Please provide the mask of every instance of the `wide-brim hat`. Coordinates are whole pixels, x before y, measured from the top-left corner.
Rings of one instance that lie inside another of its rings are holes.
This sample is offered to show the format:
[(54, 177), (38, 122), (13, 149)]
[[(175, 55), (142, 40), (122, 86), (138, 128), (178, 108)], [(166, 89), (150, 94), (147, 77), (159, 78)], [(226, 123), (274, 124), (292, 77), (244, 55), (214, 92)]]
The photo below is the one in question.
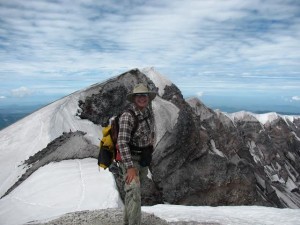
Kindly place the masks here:
[(137, 84), (134, 88), (132, 92), (133, 93), (128, 94), (127, 96), (127, 100), (131, 102), (135, 101), (134, 100), (135, 93), (136, 94), (148, 94), (149, 98), (149, 101), (152, 101), (156, 96), (156, 92), (150, 91), (149, 90), (144, 84)]

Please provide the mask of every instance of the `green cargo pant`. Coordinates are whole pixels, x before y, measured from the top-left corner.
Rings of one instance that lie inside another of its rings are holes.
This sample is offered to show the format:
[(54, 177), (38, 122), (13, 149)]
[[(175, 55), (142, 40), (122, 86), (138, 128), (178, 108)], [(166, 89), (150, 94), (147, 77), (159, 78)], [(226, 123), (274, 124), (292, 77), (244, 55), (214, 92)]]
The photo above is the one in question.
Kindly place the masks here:
[(139, 164), (139, 156), (132, 156), (134, 167), (137, 171), (137, 178), (130, 183), (131, 184), (126, 184), (125, 180), (126, 178), (127, 171), (122, 163), (120, 164), (122, 171), (124, 184), (125, 196), (125, 204), (123, 220), (124, 220), (124, 225), (140, 225), (141, 223), (141, 183), (146, 179), (148, 171), (148, 167), (141, 167)]

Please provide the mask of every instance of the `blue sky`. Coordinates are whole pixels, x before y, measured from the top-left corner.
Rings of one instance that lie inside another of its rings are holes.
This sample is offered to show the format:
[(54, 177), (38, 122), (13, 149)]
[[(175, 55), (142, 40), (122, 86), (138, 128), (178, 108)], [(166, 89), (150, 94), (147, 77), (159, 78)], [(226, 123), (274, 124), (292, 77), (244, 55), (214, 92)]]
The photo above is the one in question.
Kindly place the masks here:
[(95, 83), (100, 82), (133, 68), (153, 67), (176, 84), (181, 90), (184, 97), (197, 96), (207, 105), (213, 107), (227, 106), (239, 109), (255, 110), (292, 111), (300, 114), (300, 1), (296, 0), (150, 0), (126, 0), (122, 1), (110, 0), (25, 0), (0, 0), (0, 106), (13, 103), (24, 104), (47, 103)]

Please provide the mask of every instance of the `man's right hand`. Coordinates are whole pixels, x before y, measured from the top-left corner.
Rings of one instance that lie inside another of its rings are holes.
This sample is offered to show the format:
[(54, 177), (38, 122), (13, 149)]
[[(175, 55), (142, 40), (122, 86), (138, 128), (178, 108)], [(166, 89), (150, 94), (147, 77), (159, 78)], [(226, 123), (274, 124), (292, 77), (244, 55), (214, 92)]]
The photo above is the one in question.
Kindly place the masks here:
[(132, 167), (133, 168), (128, 168), (127, 170), (126, 183), (129, 184), (137, 177), (136, 169)]

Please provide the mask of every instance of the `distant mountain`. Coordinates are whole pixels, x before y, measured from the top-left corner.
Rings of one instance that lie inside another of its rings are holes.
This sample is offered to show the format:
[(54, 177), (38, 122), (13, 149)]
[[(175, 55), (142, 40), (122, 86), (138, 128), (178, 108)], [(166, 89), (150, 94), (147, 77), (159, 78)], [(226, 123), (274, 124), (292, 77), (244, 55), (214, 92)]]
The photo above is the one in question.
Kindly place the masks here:
[(28, 113), (16, 113), (2, 114), (1, 112), (0, 117), (0, 130), (14, 123), (20, 119), (28, 115)]
[(110, 117), (123, 111), (127, 107), (126, 96), (137, 83), (143, 83), (159, 94), (152, 103), (155, 118), (156, 140), (152, 163), (146, 185), (142, 187), (142, 201), (144, 205), (163, 203), (186, 205), (207, 205), (211, 206), (228, 205), (260, 205), (277, 207), (300, 208), (299, 176), (300, 172), (300, 117), (292, 116), (284, 116), (276, 113), (256, 114), (243, 111), (231, 114), (209, 108), (197, 98), (184, 99), (181, 92), (175, 85), (152, 68), (147, 68), (142, 70), (134, 69), (101, 83), (96, 84), (67, 96), (40, 109), (0, 131), (0, 221), (6, 224), (21, 224), (26, 222), (54, 217), (69, 212), (107, 208), (121, 207), (123, 195), (119, 174), (114, 177), (107, 171), (98, 172), (96, 159), (102, 127), (106, 125)]
[(261, 107), (255, 106), (249, 106), (245, 107), (239, 106), (241, 107), (236, 107), (220, 105), (215, 105), (215, 104), (209, 107), (213, 109), (218, 109), (222, 111), (222, 112), (233, 113), (238, 112), (243, 110), (254, 113), (259, 114), (270, 113), (275, 112), (282, 115), (300, 115), (300, 107), (286, 106), (283, 105), (279, 106), (263, 106), (265, 107), (259, 106)]
[(14, 123), (28, 115), (38, 109), (42, 107), (42, 105), (31, 105), (27, 106), (13, 105), (7, 105), (9, 106), (4, 106), (0, 107), (0, 130)]
[[(280, 111), (276, 111), (276, 113), (283, 115), (300, 115), (300, 113), (296, 112), (295, 110), (295, 112), (291, 111), (293, 112)], [(254, 111), (254, 113), (259, 114), (273, 113), (272, 112), (274, 111), (264, 110), (260, 110), (258, 111)]]

